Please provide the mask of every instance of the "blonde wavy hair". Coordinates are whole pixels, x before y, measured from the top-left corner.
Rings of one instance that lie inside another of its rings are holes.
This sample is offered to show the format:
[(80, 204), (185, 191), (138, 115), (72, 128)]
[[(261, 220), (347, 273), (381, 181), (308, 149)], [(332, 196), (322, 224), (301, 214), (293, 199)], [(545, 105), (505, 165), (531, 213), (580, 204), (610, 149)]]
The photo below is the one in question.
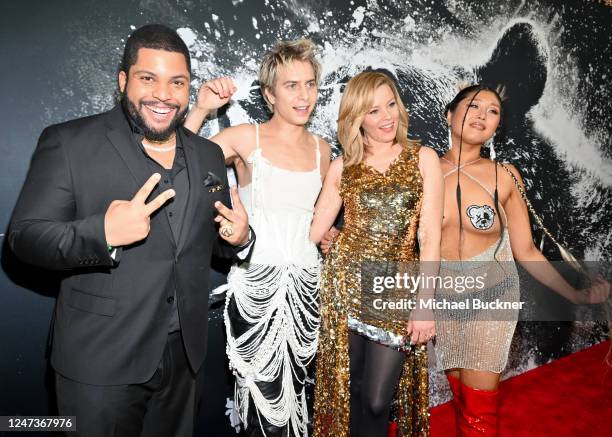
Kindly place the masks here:
[(358, 164), (364, 159), (364, 136), (361, 126), (366, 114), (370, 111), (376, 90), (381, 86), (385, 85), (389, 86), (393, 93), (399, 110), (399, 123), (395, 139), (403, 148), (418, 144), (418, 141), (408, 139), (408, 129), (409, 121), (408, 114), (393, 80), (384, 73), (375, 71), (367, 71), (358, 74), (349, 80), (344, 90), (340, 104), (338, 122), (338, 139), (343, 149), (343, 158), (345, 167)]
[(272, 104), (268, 99), (265, 92), (266, 89), (272, 93), (276, 84), (279, 67), (288, 65), (295, 60), (307, 62), (311, 64), (315, 74), (315, 80), (318, 86), (321, 69), (320, 63), (316, 60), (316, 47), (312, 41), (308, 39), (298, 39), (289, 41), (279, 41), (264, 57), (259, 69), (258, 78), (262, 94), (270, 111), (274, 111)]

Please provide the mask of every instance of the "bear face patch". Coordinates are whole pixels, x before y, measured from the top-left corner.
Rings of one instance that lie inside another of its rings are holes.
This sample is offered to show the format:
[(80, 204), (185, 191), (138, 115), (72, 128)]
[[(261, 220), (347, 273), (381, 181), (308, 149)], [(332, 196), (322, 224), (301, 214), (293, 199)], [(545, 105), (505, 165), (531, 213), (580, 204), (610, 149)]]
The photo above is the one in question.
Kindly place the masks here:
[(488, 230), (493, 226), (494, 222), (495, 211), (488, 205), (471, 205), (465, 210), (472, 224), (476, 229), (483, 230)]

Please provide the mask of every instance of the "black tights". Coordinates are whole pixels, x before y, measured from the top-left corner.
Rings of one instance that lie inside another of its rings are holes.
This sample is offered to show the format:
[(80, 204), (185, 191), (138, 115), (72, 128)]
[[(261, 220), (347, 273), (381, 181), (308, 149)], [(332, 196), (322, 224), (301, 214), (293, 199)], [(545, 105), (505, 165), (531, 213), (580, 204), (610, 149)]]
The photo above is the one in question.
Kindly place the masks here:
[(367, 339), (357, 334), (349, 333), (350, 383), (351, 404), (350, 425), (350, 437), (386, 437), (389, 424), (389, 416), (393, 394), (400, 376), (405, 357), (405, 353), (396, 350)]

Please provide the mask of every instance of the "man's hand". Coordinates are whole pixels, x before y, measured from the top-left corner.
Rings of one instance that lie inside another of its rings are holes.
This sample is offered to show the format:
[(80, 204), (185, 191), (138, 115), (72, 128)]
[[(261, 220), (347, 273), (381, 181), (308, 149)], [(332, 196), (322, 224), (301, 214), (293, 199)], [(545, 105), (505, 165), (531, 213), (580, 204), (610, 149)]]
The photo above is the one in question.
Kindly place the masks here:
[(159, 181), (161, 176), (155, 172), (147, 181), (130, 201), (120, 200), (114, 200), (107, 209), (104, 220), (105, 235), (107, 244), (115, 247), (128, 245), (145, 239), (148, 235), (150, 231), (150, 216), (171, 198), (175, 195), (174, 189), (169, 189), (158, 195), (157, 197), (147, 204), (146, 200), (152, 192)]
[(249, 234), (248, 215), (239, 197), (236, 187), (232, 187), (230, 193), (233, 205), (233, 209), (228, 208), (219, 201), (215, 202), (215, 206), (219, 213), (218, 217), (215, 217), (215, 221), (220, 224), (219, 235), (227, 242), (235, 246), (245, 246), (248, 242)]
[(237, 89), (232, 79), (228, 77), (221, 77), (209, 81), (203, 84), (198, 91), (195, 106), (200, 110), (208, 114), (212, 111), (217, 109), (228, 103), (231, 97), (236, 91)]

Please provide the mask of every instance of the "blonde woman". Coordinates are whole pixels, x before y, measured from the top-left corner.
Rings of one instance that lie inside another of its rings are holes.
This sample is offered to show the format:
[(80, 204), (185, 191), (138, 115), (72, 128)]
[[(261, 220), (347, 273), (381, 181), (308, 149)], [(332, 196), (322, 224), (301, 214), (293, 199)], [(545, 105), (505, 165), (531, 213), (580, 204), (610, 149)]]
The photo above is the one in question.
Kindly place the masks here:
[[(314, 45), (309, 40), (281, 41), (264, 58), (259, 71), (259, 80), (263, 95), (272, 114), (271, 120), (259, 125), (244, 124), (225, 129), (211, 139), (221, 146), (227, 163), (236, 164), (240, 195), (258, 239), (249, 262), (232, 268), (229, 275), (225, 312), (228, 357), (236, 379), (235, 404), (249, 436), (307, 436), (307, 413), (304, 387), (307, 367), (315, 355), (319, 322), (319, 303), (318, 284), (320, 272), (320, 260), (315, 244), (308, 239), (316, 200), (329, 165), (330, 147), (325, 141), (307, 130), (306, 125), (317, 101), (320, 66), (315, 57)], [(236, 89), (230, 78), (220, 78), (206, 83), (200, 89), (197, 103), (184, 124), (194, 131), (198, 131), (206, 116), (213, 110), (227, 103)]]
[[(386, 436), (393, 394), (399, 382), (398, 398), (402, 414), (399, 423), (401, 435), (426, 435), (428, 431), (428, 383), (426, 343), (435, 333), (433, 317), (414, 317), (408, 322), (400, 320), (369, 320), (362, 316), (361, 268), (364, 261), (384, 262), (432, 261), (431, 265), (439, 261), (443, 198), (443, 183), (438, 157), (433, 150), (408, 139), (408, 116), (393, 82), (385, 73), (372, 71), (358, 74), (348, 82), (341, 101), (338, 125), (338, 137), (344, 149), (344, 156), (332, 162), (321, 194), (317, 202), (310, 238), (318, 243), (331, 226), (342, 204), (346, 210), (344, 227), (325, 259), (321, 283), (321, 327), (316, 373), (314, 435), (340, 437), (349, 435), (369, 437)], [(417, 250), (417, 228), (420, 242)], [(421, 296), (429, 290), (421, 290)]]

